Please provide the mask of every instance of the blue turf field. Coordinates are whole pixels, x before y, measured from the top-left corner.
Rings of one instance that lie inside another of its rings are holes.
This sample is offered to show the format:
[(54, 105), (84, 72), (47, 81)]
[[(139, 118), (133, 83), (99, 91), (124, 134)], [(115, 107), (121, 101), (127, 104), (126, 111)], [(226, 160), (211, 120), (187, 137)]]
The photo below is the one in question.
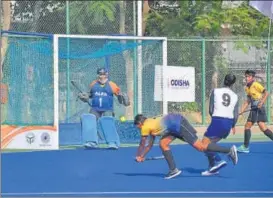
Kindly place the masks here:
[[(251, 154), (239, 154), (239, 162), (237, 166), (233, 166), (230, 160), (228, 166), (223, 169), (219, 176), (207, 177), (201, 176), (199, 173), (207, 167), (207, 161), (203, 154), (195, 150), (188, 145), (177, 145), (172, 147), (177, 164), (183, 171), (183, 174), (174, 179), (168, 180), (162, 179), (167, 171), (167, 165), (164, 160), (148, 161), (141, 163), (134, 162), (133, 157), (136, 152), (136, 147), (122, 148), (116, 151), (110, 150), (82, 150), (84, 149), (17, 153), (8, 153), (2, 154), (2, 197), (9, 196), (92, 196), (158, 196), (269, 196), (273, 196), (273, 146), (272, 142), (265, 142), (261, 143), (251, 143)], [(159, 146), (155, 146), (149, 156), (160, 155)], [(223, 144), (229, 146), (232, 144)]]

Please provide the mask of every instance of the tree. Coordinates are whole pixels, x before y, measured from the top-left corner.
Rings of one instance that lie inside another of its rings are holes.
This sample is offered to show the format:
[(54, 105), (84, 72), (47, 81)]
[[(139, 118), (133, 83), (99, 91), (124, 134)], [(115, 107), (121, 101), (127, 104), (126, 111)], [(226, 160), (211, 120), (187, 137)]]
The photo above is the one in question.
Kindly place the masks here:
[(146, 31), (147, 22), (147, 18), (151, 9), (149, 3), (149, 1), (148, 0), (144, 0), (143, 2), (143, 6), (142, 19), (142, 36), (145, 35)]
[(71, 32), (75, 34), (110, 34), (118, 31), (118, 27), (119, 21), (115, 19), (119, 16), (117, 14), (118, 5), (119, 7), (118, 1), (93, 1), (79, 2), (75, 1), (70, 3), (70, 14)]
[[(232, 36), (249, 37), (265, 37), (268, 33), (268, 19), (257, 11), (249, 6), (247, 1), (235, 8), (231, 8), (223, 9), (222, 6), (223, 1), (178, 1), (179, 5), (179, 9), (169, 11), (165, 11), (152, 9), (152, 10), (147, 19), (147, 29), (146, 31), (148, 36), (166, 36), (169, 38), (197, 38), (196, 41), (185, 41), (182, 43), (176, 43), (168, 41), (168, 64), (173, 65), (185, 65), (194, 66), (197, 74), (196, 83), (197, 85), (196, 90), (197, 98), (201, 99), (202, 97), (197, 95), (201, 92), (201, 78), (200, 74), (202, 55), (201, 51), (202, 47), (201, 38), (208, 38), (221, 37), (223, 29), (222, 24), (229, 24), (230, 30)], [(223, 58), (222, 51), (221, 42), (206, 42), (206, 82), (212, 85), (206, 87), (206, 95), (208, 96), (211, 89), (212, 88), (216, 87), (219, 82), (218, 74), (226, 72), (227, 66)], [(252, 43), (240, 42), (236, 42), (235, 48), (247, 51), (249, 47), (254, 46), (261, 47), (261, 42)], [(201, 101), (196, 100), (199, 105)]]
[[(14, 7), (13, 20), (14, 21), (13, 28), (14, 31), (27, 32), (33, 32), (50, 33), (54, 33), (54, 27), (58, 28), (56, 22), (60, 20), (62, 18), (57, 18), (59, 9), (60, 8), (64, 7), (64, 2), (60, 1), (15, 1)], [(51, 22), (51, 24), (44, 23), (46, 22), (48, 18), (51, 18), (54, 17), (54, 25), (53, 27)], [(55, 32), (58, 33), (65, 33), (63, 32)]]
[[(197, 19), (196, 30), (199, 31), (206, 29), (208, 33), (213, 35), (215, 31), (216, 33), (222, 30), (221, 26), (226, 23), (229, 27), (230, 34), (235, 36), (252, 37), (267, 37), (268, 31), (268, 19), (251, 7), (246, 3), (242, 3), (241, 5), (235, 8), (221, 9), (220, 4), (217, 5), (217, 9), (213, 6), (214, 9), (209, 13), (200, 15)], [(252, 43), (244, 42), (238, 42), (234, 44), (236, 48), (241, 50), (247, 52), (249, 48), (254, 47), (262, 47), (262, 42), (250, 42)], [(217, 86), (217, 81), (219, 81), (217, 77), (220, 71), (216, 64), (213, 65), (214, 70), (212, 76), (217, 78), (210, 79), (212, 80), (212, 88)], [(214, 3), (217, 4), (217, 2)]]
[[(127, 11), (129, 2), (123, 1), (94, 1), (90, 2), (75, 2), (71, 3), (70, 7), (71, 29), (71, 33), (86, 34), (103, 34), (110, 35), (114, 33), (118, 33), (124, 35), (127, 33), (129, 28), (126, 22)], [(120, 57), (124, 59), (124, 65), (125, 73), (124, 77), (118, 76), (126, 81), (126, 85), (127, 93), (131, 101), (131, 105), (125, 109), (125, 113), (128, 120), (133, 118), (134, 95), (133, 88), (133, 57), (131, 57), (131, 51), (127, 50), (123, 51)], [(115, 70), (120, 71), (121, 68), (117, 68), (119, 65), (110, 65), (110, 70), (112, 71), (110, 74), (111, 77), (121, 74), (116, 74)], [(111, 57), (105, 57), (109, 60), (114, 60), (118, 55)], [(120, 41), (121, 44), (125, 44), (127, 41)], [(123, 60), (118, 60), (121, 62)]]

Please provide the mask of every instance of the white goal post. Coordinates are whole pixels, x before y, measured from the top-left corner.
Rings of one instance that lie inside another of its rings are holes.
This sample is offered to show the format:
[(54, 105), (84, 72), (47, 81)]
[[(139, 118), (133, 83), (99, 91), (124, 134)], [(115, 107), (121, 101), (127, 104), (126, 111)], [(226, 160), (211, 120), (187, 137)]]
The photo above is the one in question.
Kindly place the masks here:
[[(143, 41), (161, 41), (162, 43), (162, 73), (164, 76), (164, 70), (166, 69), (167, 65), (167, 38), (165, 37), (151, 37), (129, 36), (118, 36), (96, 35), (73, 35), (59, 34), (55, 34), (54, 37), (54, 78), (59, 79), (58, 75), (59, 53), (58, 55), (59, 49), (59, 39), (61, 38), (72, 39), (78, 39), (109, 40), (119, 40), (119, 41), (123, 40), (140, 42)], [(142, 71), (143, 69), (141, 61), (139, 64), (138, 62), (138, 79), (137, 83), (138, 91), (137, 90), (139, 104), (138, 102), (138, 113), (142, 113), (143, 112), (142, 108), (143, 104), (143, 97), (142, 99), (143, 92), (142, 88), (143, 84), (143, 79), (142, 81), (143, 76)], [(162, 96), (163, 114), (167, 114), (168, 112), (168, 103), (165, 99), (166, 88), (167, 84), (166, 83), (162, 83)], [(58, 116), (58, 106), (57, 102), (59, 101), (58, 96), (58, 90), (57, 88), (55, 89), (59, 85), (54, 85), (55, 96), (55, 112)], [(142, 53), (140, 53), (139, 49), (141, 49), (141, 46), (139, 46), (137, 51), (138, 51), (138, 60), (142, 60)], [(57, 119), (58, 117), (57, 115), (55, 122), (57, 123), (58, 121)]]
[[(141, 113), (149, 117), (168, 113), (168, 82), (166, 76), (168, 72), (167, 61), (167, 37), (161, 37), (86, 35), (46, 34), (13, 32), (6, 32), (1, 35), (7, 37), (9, 41), (5, 55), (3, 83), (8, 87), (8, 94), (12, 95), (5, 104), (2, 104), (9, 113), (4, 115), (5, 122), (1, 123), (1, 132), (5, 130), (5, 136), (1, 137), (1, 149), (39, 149), (46, 150), (59, 149), (59, 145), (74, 145), (82, 144), (82, 138), (78, 127), (73, 127), (79, 124), (81, 115), (90, 111), (87, 104), (77, 100), (79, 91), (71, 83), (72, 79), (82, 91), (89, 91), (89, 84), (97, 78), (97, 69), (103, 67), (110, 67), (109, 78), (119, 86), (122, 92), (127, 92), (132, 102), (129, 107), (125, 107), (114, 100), (115, 117), (120, 117), (119, 113), (131, 120), (134, 114)], [(60, 135), (60, 131), (65, 131), (68, 133)], [(155, 92), (159, 100), (154, 98)]]

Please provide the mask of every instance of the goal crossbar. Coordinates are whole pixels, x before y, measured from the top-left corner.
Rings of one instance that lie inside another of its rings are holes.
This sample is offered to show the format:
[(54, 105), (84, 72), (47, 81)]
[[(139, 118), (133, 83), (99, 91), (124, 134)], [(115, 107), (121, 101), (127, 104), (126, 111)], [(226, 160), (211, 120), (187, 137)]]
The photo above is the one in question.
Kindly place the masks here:
[[(162, 66), (162, 74), (164, 74), (167, 66), (167, 37), (153, 37), (131, 36), (118, 36), (96, 35), (78, 35), (54, 34), (53, 38), (54, 42), (54, 67), (57, 72), (58, 66), (58, 56), (59, 58), (58, 51), (58, 42), (59, 38), (65, 38), (70, 39), (74, 38), (79, 39), (95, 39), (116, 40), (136, 40), (139, 42), (143, 40), (144, 41), (162, 41), (162, 59), (163, 57)], [(138, 75), (138, 101), (142, 101), (142, 74), (141, 76), (142, 71), (141, 58), (142, 57), (141, 46), (138, 46), (138, 58), (139, 62)], [(163, 114), (167, 114), (168, 110), (168, 102), (165, 98), (165, 94), (167, 90), (167, 83), (166, 83), (164, 78), (163, 77), (162, 90)], [(142, 113), (142, 104), (138, 104), (138, 113)], [(54, 76), (57, 80), (58, 78), (58, 73), (54, 71)], [(56, 93), (55, 97), (55, 101), (58, 101), (57, 98), (58, 93)], [(58, 110), (58, 107), (55, 108), (55, 112), (56, 114)]]
[(167, 37), (149, 37), (131, 36), (116, 36), (98, 35), (73, 35), (59, 34), (55, 34), (54, 37), (71, 38), (77, 38), (94, 39), (103, 39), (120, 40), (156, 40), (167, 41)]

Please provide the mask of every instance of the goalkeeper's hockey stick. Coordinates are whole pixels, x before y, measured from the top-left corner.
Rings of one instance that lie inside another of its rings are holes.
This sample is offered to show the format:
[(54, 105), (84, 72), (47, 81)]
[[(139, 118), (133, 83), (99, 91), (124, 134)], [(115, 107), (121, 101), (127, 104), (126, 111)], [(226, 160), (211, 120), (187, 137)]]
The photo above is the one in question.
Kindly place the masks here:
[[(75, 81), (72, 80), (71, 83), (80, 93), (83, 93), (81, 89), (79, 88), (75, 82)], [(88, 99), (87, 103), (91, 106), (90, 101)]]
[[(80, 93), (83, 93), (81, 89), (79, 88), (75, 82), (75, 81), (72, 80), (71, 83)], [(97, 132), (98, 136), (102, 141), (103, 139), (100, 134), (101, 133)], [(90, 101), (88, 100), (87, 102), (91, 108), (91, 106)]]
[(72, 80), (71, 83), (80, 93), (83, 93), (80, 88), (79, 88), (75, 82), (75, 81)]

